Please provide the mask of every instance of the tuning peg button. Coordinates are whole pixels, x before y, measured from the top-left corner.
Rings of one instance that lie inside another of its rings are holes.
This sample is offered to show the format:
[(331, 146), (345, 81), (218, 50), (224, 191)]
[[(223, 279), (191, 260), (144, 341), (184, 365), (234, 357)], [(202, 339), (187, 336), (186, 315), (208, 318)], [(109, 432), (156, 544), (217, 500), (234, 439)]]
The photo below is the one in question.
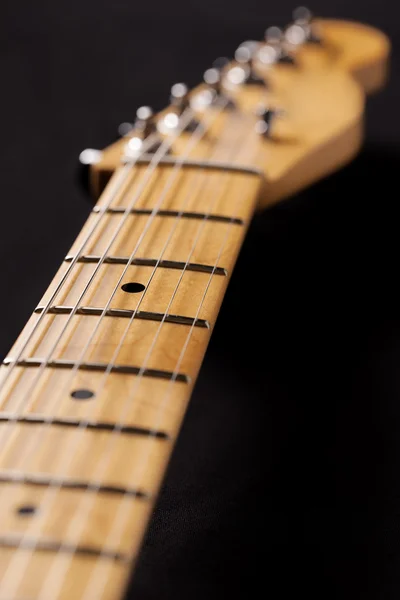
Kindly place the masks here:
[(312, 13), (307, 7), (303, 6), (300, 6), (293, 10), (293, 18), (294, 22), (301, 23), (305, 24), (303, 23), (309, 24), (311, 21), (313, 17)]
[(283, 38), (283, 33), (282, 29), (276, 26), (272, 26), (268, 28), (267, 28), (265, 32), (265, 42), (268, 44), (280, 44)]
[(134, 123), (126, 122), (121, 123), (118, 127), (118, 133), (120, 137), (130, 137), (135, 136), (144, 139), (155, 131), (154, 115), (152, 109), (147, 106), (142, 106), (137, 109), (136, 114), (136, 118)]
[(145, 139), (146, 138), (155, 131), (154, 114), (152, 109), (148, 106), (142, 106), (137, 109), (136, 114), (136, 118), (134, 126), (135, 133), (141, 133), (142, 138)]
[(259, 47), (259, 43), (250, 39), (249, 41), (242, 43), (235, 52), (235, 59), (238, 65), (237, 67), (233, 67), (228, 73), (228, 77), (232, 83), (241, 83), (261, 85), (266, 87), (267, 85), (266, 81), (257, 74), (254, 68), (254, 61), (257, 55)]
[(186, 84), (182, 83), (177, 83), (172, 86), (171, 90), (170, 99), (171, 105), (175, 107), (180, 116), (189, 105), (189, 99), (188, 88)]
[(235, 108), (235, 104), (226, 94), (223, 88), (223, 77), (222, 70), (215, 67), (205, 70), (203, 78), (209, 89), (213, 95), (212, 101), (211, 101), (213, 105), (222, 105), (226, 109), (231, 109)]
[(117, 131), (118, 133), (118, 137), (126, 137), (131, 135), (132, 131), (134, 128), (134, 123), (130, 122), (123, 122), (118, 125)]
[[(171, 87), (170, 98), (171, 109), (166, 112), (162, 118), (158, 122), (157, 127), (160, 133), (167, 135), (178, 128), (180, 125), (183, 114), (187, 109), (191, 109), (191, 104), (188, 87), (183, 83), (176, 83)], [(188, 124), (184, 128), (185, 131), (194, 131), (199, 126), (199, 122), (195, 118), (191, 118)]]
[(309, 9), (303, 6), (301, 6), (293, 11), (293, 23), (285, 30), (285, 39), (291, 44), (296, 46), (307, 42), (320, 44), (322, 40), (314, 23), (313, 22), (313, 14)]

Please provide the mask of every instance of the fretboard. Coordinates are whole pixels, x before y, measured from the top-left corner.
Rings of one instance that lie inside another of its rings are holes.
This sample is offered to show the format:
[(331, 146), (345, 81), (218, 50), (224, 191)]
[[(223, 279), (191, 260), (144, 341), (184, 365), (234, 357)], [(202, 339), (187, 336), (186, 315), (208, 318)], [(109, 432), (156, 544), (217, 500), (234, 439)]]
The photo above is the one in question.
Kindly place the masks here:
[[(124, 166), (115, 173), (41, 301), (0, 370), (4, 382), (0, 400), (0, 471), (1, 517), (0, 560), (3, 576), (0, 600), (17, 598), (88, 599), (113, 599), (121, 597), (150, 516), (242, 242), (253, 211), (261, 183), (260, 176), (245, 169), (203, 168), (199, 165), (181, 165), (178, 171), (173, 164), (158, 166), (148, 180), (148, 165)], [(135, 206), (127, 211), (136, 194)]]

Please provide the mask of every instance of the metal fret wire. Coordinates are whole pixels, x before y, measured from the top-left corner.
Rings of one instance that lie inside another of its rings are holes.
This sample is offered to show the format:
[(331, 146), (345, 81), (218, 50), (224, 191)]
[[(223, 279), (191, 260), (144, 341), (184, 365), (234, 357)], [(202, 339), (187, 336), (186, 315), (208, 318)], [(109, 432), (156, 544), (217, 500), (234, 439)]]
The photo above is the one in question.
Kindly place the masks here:
[[(98, 218), (84, 240), (70, 264), (68, 268), (57, 285), (55, 290), (49, 299), (42, 312), (39, 318), (34, 324), (31, 331), (27, 335), (25, 340), (17, 355), (10, 365), (8, 369), (4, 371), (4, 376), (0, 381), (0, 393), (11, 375), (33, 335), (46, 315), (55, 297), (56, 297), (79, 258), (82, 251), (101, 222), (102, 218), (105, 214), (118, 193), (119, 193), (125, 181), (127, 180), (132, 167), (136, 161), (125, 164), (114, 180), (112, 177), (110, 181), (109, 201), (100, 210), (97, 214)], [(157, 139), (157, 136), (153, 135), (144, 141), (145, 147), (151, 147)], [(148, 169), (151, 165), (151, 160), (148, 166)]]
[[(154, 170), (156, 169), (158, 162), (168, 150), (173, 141), (179, 136), (193, 117), (193, 113), (191, 109), (186, 110), (186, 117), (182, 121), (181, 126), (173, 136), (164, 140), (160, 147), (154, 155), (155, 161), (151, 167), (146, 170), (143, 178), (140, 182), (138, 191), (134, 195), (131, 202), (127, 207), (121, 219), (120, 223), (85, 286), (67, 319), (58, 337), (40, 366), (36, 375), (28, 390), (22, 397), (18, 405), (15, 409), (15, 417), (8, 422), (16, 424), (18, 416), (18, 412), (23, 406), (26, 399), (30, 396), (42, 375), (65, 331), (79, 307), (79, 304), (87, 291), (104, 261), (110, 248), (114, 242), (129, 216), (131, 210), (138, 200), (147, 185)], [(0, 444), (4, 447), (12, 434), (12, 429), (8, 437), (6, 430), (0, 437)], [(155, 207), (149, 217), (149, 221), (155, 218), (158, 207)], [(175, 167), (172, 172), (175, 172)], [(47, 422), (52, 422), (48, 419)]]
[[(219, 192), (228, 187), (225, 182), (225, 186), (219, 186), (218, 193), (215, 193), (213, 198), (209, 204), (208, 211), (205, 217), (200, 223), (190, 252), (166, 310), (165, 314), (167, 314), (177, 293), (185, 272), (195, 248), (209, 216), (220, 199)], [(129, 400), (126, 401), (119, 415), (118, 420), (111, 433), (108, 446), (103, 453), (107, 456), (112, 450), (112, 446), (113, 438), (120, 433), (126, 413), (131, 405), (136, 391), (141, 379), (140, 372), (130, 393)], [(106, 382), (106, 378), (119, 353), (127, 334), (134, 319), (134, 314), (125, 329), (125, 331), (112, 357), (108, 371), (103, 376), (99, 387), (96, 391), (96, 396), (101, 396), (103, 390)], [(85, 516), (90, 511), (92, 499), (84, 496), (79, 505), (79, 522), (85, 522)], [(199, 194), (205, 186), (204, 184), (195, 190), (195, 194), (189, 192), (179, 213), (183, 213), (186, 205), (191, 199)], [(69, 526), (69, 530), (78, 529), (78, 533), (74, 533), (71, 537), (77, 540), (83, 531), (73, 518)], [(65, 576), (61, 568), (57, 570), (56, 564), (53, 568), (53, 574), (54, 581), (62, 581)], [(102, 476), (102, 472), (95, 474), (94, 493), (100, 486), (99, 480)], [(197, 172), (193, 182), (193, 185), (202, 179), (202, 172)], [(153, 341), (152, 349), (157, 340), (160, 329), (160, 325)], [(172, 228), (171, 237), (181, 217), (177, 216), (174, 228)], [(168, 239), (158, 260), (160, 261), (164, 252), (168, 245), (169, 241)], [(51, 588), (51, 581), (47, 583), (47, 588)], [(66, 465), (60, 465), (60, 469), (65, 469)], [(103, 465), (107, 466), (107, 460), (104, 460)], [(218, 152), (218, 145), (215, 152), (216, 156)], [(67, 561), (65, 569), (69, 569)], [(241, 141), (242, 135), (236, 140)], [(48, 578), (52, 578), (52, 574), (49, 574)], [(71, 545), (76, 548), (76, 543)], [(61, 545), (60, 552), (62, 551), (63, 545)], [(85, 510), (83, 517), (81, 512)], [(36, 531), (33, 536), (36, 537)], [(78, 511), (76, 515), (78, 519)], [(150, 348), (149, 353), (152, 353)], [(46, 585), (45, 581), (43, 585)]]
[[(170, 398), (174, 384), (194, 330), (194, 323), (190, 328), (174, 369), (174, 372), (163, 398), (158, 412), (159, 418), (154, 428), (150, 437), (154, 442), (155, 434), (159, 427), (166, 407)], [(91, 573), (89, 581), (86, 586), (86, 591), (81, 600), (93, 600), (98, 597), (98, 592), (105, 583), (105, 570), (101, 560), (102, 556), (102, 552), (96, 560), (96, 565)], [(121, 539), (121, 531), (126, 521), (127, 508), (132, 497), (126, 493), (114, 519), (114, 525), (112, 530), (103, 544), (103, 549)], [(213, 271), (218, 267), (218, 264), (232, 231), (235, 217), (232, 217), (230, 224), (226, 232), (217, 256)], [(211, 273), (207, 283), (194, 318), (198, 318), (205, 300), (213, 278), (213, 273)], [(144, 474), (149, 462), (151, 451), (149, 450), (145, 459), (142, 464), (141, 474), (138, 479), (139, 484)], [(146, 365), (146, 362), (150, 357), (154, 344), (149, 350), (144, 362), (144, 369)], [(240, 202), (240, 198), (236, 204), (236, 210), (238, 209)], [(132, 394), (128, 400), (132, 401)], [(45, 600), (44, 596), (38, 600)], [(160, 323), (159, 332), (163, 323)], [(93, 587), (96, 586), (94, 592), (93, 596)], [(254, 138), (247, 141), (254, 141)]]
[[(222, 244), (217, 257), (217, 261), (210, 276), (199, 307), (197, 310), (195, 319), (197, 319), (199, 315), (215, 271), (229, 235), (231, 233), (232, 227), (235, 217), (233, 217), (230, 222), (230, 226), (227, 230)], [(145, 358), (144, 363), (135, 385), (131, 391), (128, 399), (125, 404), (125, 408), (128, 408), (132, 401), (138, 384), (156, 343), (162, 327), (164, 321), (162, 321), (159, 326), (152, 344)], [(47, 584), (47, 588), (51, 588), (52, 580), (61, 582), (59, 587), (60, 587), (65, 577), (69, 564), (66, 562), (66, 568), (64, 568), (64, 574), (62, 567), (57, 570), (55, 570), (53, 566), (52, 572), (49, 572)], [(180, 364), (188, 344), (193, 331), (194, 325), (192, 325), (186, 340), (184, 347), (178, 360)], [(171, 298), (165, 314), (167, 314), (170, 307), (176, 295), (178, 288), (183, 276), (181, 273), (181, 276)], [(86, 502), (86, 516), (89, 512), (91, 507), (90, 503), (94, 501), (88, 497), (84, 497), (81, 504)], [(196, 238), (186, 262), (185, 269), (195, 249), (200, 233), (196, 237)], [(166, 403), (165, 400), (168, 390), (167, 390), (158, 413), (161, 419), (163, 411), (163, 407)], [(204, 226), (208, 216), (210, 215), (216, 200), (214, 200), (210, 207), (210, 211), (199, 228), (199, 230)], [(179, 365), (175, 370), (169, 386), (172, 392), (172, 383), (174, 383)], [(75, 517), (67, 530), (72, 530), (78, 517), (78, 511)], [(113, 429), (113, 434), (118, 433), (118, 429), (123, 425), (122, 421)], [(103, 463), (103, 467), (107, 467), (107, 455), (98, 465), (102, 467), (101, 462)], [(82, 517), (81, 511), (79, 511), (79, 520), (85, 524), (86, 524), (85, 515)], [(132, 502), (132, 494), (125, 494), (125, 500), (126, 502), (128, 497)], [(87, 585), (87, 590), (91, 582), (95, 578), (93, 573)], [(76, 532), (73, 537), (78, 536), (82, 534), (82, 526), (76, 535)], [(148, 437), (154, 438), (155, 428)], [(46, 593), (46, 580), (42, 587)], [(45, 594), (38, 597), (42, 600), (46, 598)], [(126, 329), (125, 336), (131, 324), (131, 323), (129, 323)], [(102, 557), (101, 553), (98, 560), (98, 564), (101, 564), (100, 558)], [(120, 344), (114, 356), (119, 353)], [(145, 468), (147, 465), (148, 459), (144, 461)], [(101, 478), (102, 474), (101, 472), (96, 476)], [(100, 482), (95, 483), (95, 487), (100, 485)], [(77, 544), (72, 543), (72, 546), (77, 546)], [(144, 474), (144, 468), (140, 473)], [(120, 417), (124, 418), (124, 413)], [(98, 597), (96, 596), (91, 596), (91, 598)], [(139, 481), (142, 479), (139, 475)], [(241, 135), (239, 139), (243, 139)], [(111, 445), (111, 437), (110, 439), (110, 447)], [(121, 512), (121, 508), (117, 512)], [(106, 571), (103, 568), (103, 573)], [(225, 186), (225, 188), (230, 186)]]
[[(208, 119), (208, 123), (199, 124), (194, 134), (191, 136), (186, 153), (182, 157), (178, 158), (175, 164), (173, 172), (178, 172), (186, 157), (201, 138), (204, 134), (206, 129), (207, 124), (210, 126), (212, 122), (216, 119), (219, 113), (223, 110), (224, 106), (220, 106), (214, 113), (211, 119)], [(118, 289), (120, 281), (121, 281), (134, 256), (148, 228), (148, 226), (142, 234), (138, 241), (134, 250), (114, 291), (108, 303), (99, 319), (98, 326), (104, 316), (113, 297)], [(149, 218), (147, 225), (151, 223), (155, 216), (156, 212), (159, 208), (169, 188), (167, 186), (164, 190), (155, 208)], [(80, 363), (89, 345), (91, 340), (97, 329), (97, 326), (95, 330), (89, 339), (78, 361), (77, 366)], [(50, 358), (55, 346), (59, 343), (60, 338), (65, 330), (64, 327), (54, 346), (46, 359), (46, 364)], [(82, 421), (83, 427), (79, 426), (79, 430), (83, 431), (88, 421)], [(54, 417), (52, 418), (46, 419), (46, 424), (50, 425)], [(55, 486), (49, 489), (48, 494), (51, 490), (55, 492), (58, 488)], [(75, 313), (79, 302), (83, 296), (82, 293), (75, 308)], [(6, 583), (10, 579), (10, 575), (6, 578)], [(88, 284), (87, 283), (84, 292), (88, 289)], [(111, 371), (107, 368), (106, 375)], [(131, 211), (131, 206), (129, 206), (127, 210)], [(26, 398), (29, 394), (30, 392), (23, 397)], [(154, 274), (156, 267), (155, 267), (152, 274)], [(11, 566), (11, 562), (8, 568), (9, 570)], [(77, 368), (73, 369), (76, 373)], [(169, 181), (170, 185), (169, 187), (173, 184)], [(113, 239), (110, 245), (113, 243), (114, 239)], [(21, 541), (22, 545), (24, 537)], [(9, 575), (12, 571), (12, 568), (9, 573)], [(30, 390), (34, 388), (31, 386)], [(23, 575), (23, 568), (21, 573)], [(135, 315), (138, 309), (134, 313)], [(33, 546), (32, 550), (33, 552), (34, 548)], [(27, 555), (29, 560), (29, 554)], [(183, 126), (185, 127), (187, 123)], [(171, 180), (171, 175), (169, 179)], [(116, 232), (118, 233), (120, 229)], [(29, 446), (28, 450), (31, 448)], [(28, 533), (30, 531), (28, 528)], [(108, 247), (106, 251), (108, 251)], [(18, 584), (18, 580), (16, 583)]]

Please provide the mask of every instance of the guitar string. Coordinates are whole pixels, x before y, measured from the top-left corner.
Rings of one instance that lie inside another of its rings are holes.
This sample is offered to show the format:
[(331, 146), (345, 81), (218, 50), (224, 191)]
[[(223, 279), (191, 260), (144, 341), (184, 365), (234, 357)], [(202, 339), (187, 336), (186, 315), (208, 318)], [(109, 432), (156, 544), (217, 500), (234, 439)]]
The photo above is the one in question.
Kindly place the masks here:
[[(192, 142), (193, 142), (187, 152), (187, 154), (189, 154), (192, 148), (199, 141), (199, 137), (200, 135), (200, 140), (203, 134), (205, 132), (207, 123), (203, 123), (198, 126), (197, 129), (197, 136), (193, 135), (192, 138)], [(224, 107), (222, 106), (215, 110), (213, 116), (212, 114), (212, 119), (208, 119), (207, 122), (208, 122), (208, 126), (210, 126), (212, 122), (216, 119), (218, 114), (222, 111)], [(186, 156), (184, 155), (176, 160), (179, 162), (179, 166), (180, 168), (186, 158)], [(131, 262), (137, 249), (139, 245), (139, 243), (138, 243), (133, 253), (129, 260), (129, 262), (125, 269), (125, 271)], [(161, 204), (161, 202), (165, 197), (165, 193), (163, 193), (161, 197), (161, 201), (159, 201), (156, 208), (158, 211), (158, 209)], [(120, 280), (115, 289), (113, 294), (113, 296), (118, 289), (119, 285), (119, 284), (122, 279), (123, 276), (121, 276)], [(107, 309), (107, 306), (104, 311), (103, 310), (103, 317)], [(47, 424), (51, 424), (51, 420), (45, 423)], [(23, 540), (21, 540), (21, 543), (23, 543)], [(85, 350), (86, 352), (86, 347)], [(54, 487), (56, 486), (51, 486)]]
[[(148, 352), (144, 362), (144, 365), (141, 369), (141, 373), (139, 373), (134, 388), (132, 389), (128, 399), (125, 404), (125, 408), (128, 408), (134, 398), (134, 394), (136, 390), (142, 376), (148, 360), (154, 348), (156, 342), (161, 331), (161, 329), (165, 319), (165, 316), (164, 319), (160, 324), (152, 344)], [(198, 241), (200, 233), (200, 229), (202, 229), (207, 221), (207, 217), (211, 215), (215, 204), (220, 200), (217, 194), (212, 202), (208, 213), (200, 225), (198, 234), (196, 237), (189, 255), (186, 261), (184, 269), (185, 270), (190, 261)], [(64, 561), (64, 568), (65, 574), (62, 573), (62, 566), (60, 563), (60, 567), (57, 571), (53, 566), (52, 573), (49, 573), (47, 587), (51, 588), (51, 582), (61, 581), (62, 582), (65, 577), (68, 566), (68, 561)], [(103, 460), (98, 463), (100, 467), (105, 464), (107, 467), (107, 461), (111, 454), (112, 450), (112, 438), (110, 438), (108, 453), (107, 457), (107, 448), (104, 453), (105, 455)], [(225, 245), (226, 241), (228, 235), (235, 218), (232, 218), (229, 223), (227, 229), (224, 240), (220, 251), (218, 255), (218, 261)], [(168, 311), (178, 291), (179, 285), (182, 280), (183, 275), (182, 273), (177, 285), (171, 298), (165, 314), (168, 314)], [(94, 502), (91, 495), (86, 497), (84, 497), (81, 504), (86, 502), (86, 514), (89, 512), (91, 507), (90, 504)], [(112, 433), (115, 435), (120, 432), (118, 431), (123, 425), (124, 413), (120, 417), (120, 423), (116, 425)], [(72, 532), (75, 525), (75, 522), (78, 516), (78, 511), (75, 518), (69, 526), (67, 532), (71, 530)], [(79, 514), (79, 519), (85, 526), (85, 519), (80, 509)], [(70, 536), (74, 539), (78, 539), (82, 532), (82, 527), (78, 533)], [(99, 480), (102, 475), (100, 472), (100, 478), (98, 475), (98, 482), (93, 485), (99, 488), (101, 484)], [(214, 273), (217, 265), (215, 265), (213, 269), (212, 275), (209, 276), (211, 280)], [(223, 187), (228, 189), (230, 184), (228, 182), (228, 185), (220, 186), (220, 190)], [(114, 356), (118, 354), (121, 344), (120, 344)], [(200, 307), (196, 314), (196, 319), (200, 312)], [(243, 135), (239, 135), (239, 139), (243, 139)], [(151, 433), (148, 437), (155, 437)], [(126, 329), (127, 332), (130, 325), (130, 323)], [(40, 598), (44, 598), (45, 596), (40, 595)], [(208, 292), (209, 283), (206, 288)], [(44, 581), (44, 585), (42, 588), (47, 584)], [(243, 146), (240, 151), (243, 152)], [(56, 556), (54, 560), (58, 560)], [(204, 303), (202, 301), (201, 305)], [(193, 324), (192, 328), (195, 326)], [(72, 543), (72, 548), (74, 545)], [(71, 546), (69, 543), (69, 547)]]
[[(142, 179), (139, 185), (139, 189), (133, 196), (132, 200), (128, 205), (123, 214), (120, 222), (104, 252), (75, 304), (55, 342), (51, 347), (38, 370), (27, 392), (22, 395), (21, 400), (14, 409), (14, 415), (10, 418), (9, 423), (16, 425), (19, 416), (19, 412), (29, 398), (35, 387), (42, 376), (56, 348), (72, 319), (79, 307), (80, 302), (86, 293), (104, 261), (110, 248), (114, 242), (122, 228), (128, 219), (132, 209), (140, 197), (158, 163), (165, 155), (173, 141), (168, 137), (168, 143), (160, 147), (154, 156), (158, 162), (153, 162), (152, 169), (146, 169), (147, 176)], [(184, 130), (193, 117), (193, 112), (188, 108), (186, 116), (173, 139), (176, 139)], [(0, 443), (3, 449), (13, 432), (11, 426), (8, 437), (6, 428), (0, 434)], [(158, 207), (155, 207), (150, 215), (148, 220), (154, 219)], [(179, 163), (175, 163), (171, 172), (174, 173), (180, 168)], [(190, 140), (194, 139), (192, 134)]]
[[(114, 518), (114, 528), (107, 537), (103, 545), (104, 550), (96, 559), (96, 564), (92, 571), (89, 581), (86, 586), (87, 591), (81, 599), (86, 600), (97, 598), (96, 591), (100, 589), (104, 582), (106, 571), (101, 559), (104, 558), (105, 549), (110, 545), (111, 547), (121, 539), (121, 532), (127, 519), (127, 515), (130, 509), (129, 505), (132, 500), (132, 495), (125, 493), (123, 501), (117, 510), (117, 514)], [(173, 374), (168, 383), (168, 388), (165, 392), (158, 414), (159, 418), (153, 430), (150, 441), (155, 441), (155, 435), (159, 428), (166, 408), (170, 399), (175, 382), (192, 336), (195, 327), (192, 323), (184, 344), (175, 366)], [(219, 250), (217, 258), (212, 272), (209, 277), (197, 310), (195, 316), (195, 320), (199, 317), (213, 278), (216, 269), (218, 265), (229, 238), (232, 233), (235, 217), (232, 217)], [(148, 466), (150, 457), (152, 453), (149, 448), (146, 459), (142, 464), (141, 473), (138, 478), (138, 485), (139, 487), (145, 472)], [(236, 210), (239, 210), (240, 198), (236, 204)], [(93, 596), (93, 585), (97, 586)], [(151, 348), (146, 358), (150, 358)]]
[[(123, 186), (128, 180), (129, 175), (137, 159), (127, 164), (117, 173), (110, 179), (108, 192), (109, 200), (96, 215), (98, 217), (79, 248), (64, 274), (51, 295), (41, 314), (34, 324), (31, 331), (25, 335), (23, 344), (16, 356), (3, 372), (4, 376), (0, 378), (0, 392), (2, 391), (21, 357), (29, 342), (45, 317), (48, 313), (54, 299), (60, 291), (62, 287), (81, 255), (82, 251), (102, 221), (102, 219)], [(152, 135), (143, 142), (148, 150), (157, 140), (157, 136)], [(148, 168), (152, 165), (150, 161)]]
[[(177, 373), (179, 372), (179, 366), (181, 362), (185, 352), (191, 336), (193, 332), (195, 320), (194, 320), (189, 333), (187, 337), (187, 341), (186, 342), (177, 363), (175, 372), (172, 378), (169, 383), (171, 390), (169, 394), (170, 395), (172, 391), (172, 385), (176, 380)], [(212, 275), (217, 267), (221, 253), (225, 244), (223, 243), (212, 274), (210, 275), (209, 282), (204, 293), (203, 297), (196, 315), (196, 319), (199, 314), (200, 314), (200, 310), (203, 303), (205, 299), (208, 289), (212, 279)], [(228, 238), (228, 232), (225, 237)], [(232, 219), (231, 224), (232, 226)], [(86, 599), (86, 594), (85, 597)]]
[[(101, 395), (107, 377), (110, 372), (113, 365), (115, 359), (118, 355), (120, 347), (125, 337), (124, 335), (111, 360), (106, 372), (103, 375), (102, 380), (100, 384), (100, 389), (96, 390), (96, 394), (97, 396)], [(169, 236), (165, 244), (160, 257), (157, 261), (158, 265), (162, 258), (163, 253), (168, 246), (173, 234), (180, 220), (179, 214), (175, 219), (175, 224), (171, 231)], [(181, 209), (180, 214), (182, 214), (185, 209), (185, 205), (194, 197), (197, 196), (201, 188), (197, 188), (194, 194), (190, 192), (187, 194), (185, 204)], [(88, 422), (90, 422), (89, 418), (82, 421), (80, 428), (79, 427), (81, 436), (86, 428)], [(55, 499), (57, 490), (59, 486), (52, 486), (51, 489), (52, 493), (51, 497)], [(83, 359), (88, 346), (89, 340), (79, 358), (78, 363)], [(202, 178), (200, 173), (197, 172), (192, 185), (197, 181), (201, 181)], [(34, 527), (32, 532), (32, 529), (30, 529), (24, 534), (27, 536), (32, 535), (33, 532), (35, 536), (37, 532)], [(58, 468), (58, 470), (68, 470), (68, 465), (66, 466), (64, 461)], [(47, 493), (47, 498), (41, 501), (41, 508), (43, 509), (44, 500), (47, 500), (47, 506), (50, 500)], [(75, 431), (75, 438), (79, 435), (78, 428)], [(132, 323), (134, 317), (134, 313), (130, 319), (130, 323)], [(220, 113), (223, 107), (221, 107), (215, 117)], [(121, 279), (117, 284), (116, 289), (118, 289)], [(62, 387), (68, 389), (70, 385), (67, 385)], [(155, 273), (156, 269), (153, 269), (153, 274)], [(129, 325), (126, 329), (127, 334)], [(138, 309), (140, 307), (137, 307), (135, 313)], [(118, 422), (115, 426), (118, 427)], [(21, 544), (24, 542), (21, 540)], [(97, 328), (93, 331), (95, 332)], [(93, 337), (93, 333), (91, 337)]]

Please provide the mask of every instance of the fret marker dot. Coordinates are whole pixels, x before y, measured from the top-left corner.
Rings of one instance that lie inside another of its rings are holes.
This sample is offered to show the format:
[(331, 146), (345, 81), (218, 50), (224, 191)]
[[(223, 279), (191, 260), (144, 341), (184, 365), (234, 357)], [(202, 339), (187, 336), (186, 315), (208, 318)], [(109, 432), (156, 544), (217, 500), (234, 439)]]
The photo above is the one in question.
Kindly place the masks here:
[(18, 515), (23, 516), (30, 516), (36, 513), (37, 509), (35, 506), (31, 505), (21, 505), (17, 510)]
[(71, 391), (71, 395), (74, 399), (81, 400), (86, 400), (92, 398), (95, 394), (91, 390), (85, 389), (79, 389), (72, 392)]
[(130, 283), (123, 284), (121, 287), (122, 290), (128, 293), (137, 293), (143, 291), (146, 287), (142, 284), (137, 282), (128, 282)]

